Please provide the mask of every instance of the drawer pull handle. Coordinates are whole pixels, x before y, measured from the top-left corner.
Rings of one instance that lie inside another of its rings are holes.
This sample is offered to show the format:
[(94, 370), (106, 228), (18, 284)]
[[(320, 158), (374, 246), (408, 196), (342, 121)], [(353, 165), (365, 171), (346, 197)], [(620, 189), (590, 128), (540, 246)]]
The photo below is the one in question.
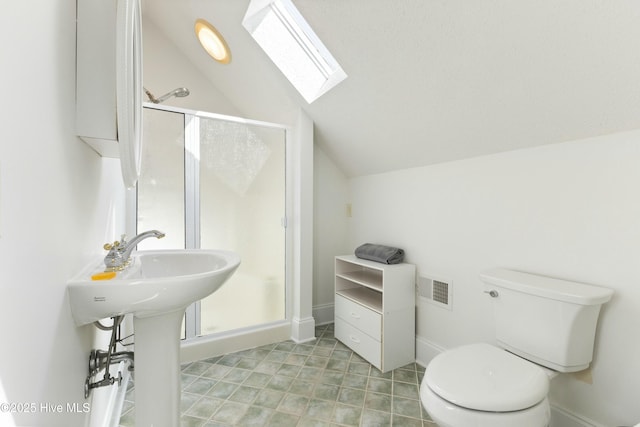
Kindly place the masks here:
[(359, 342), (361, 341), (352, 335), (350, 335), (350, 339), (355, 342), (357, 343), (361, 343)]
[(351, 315), (353, 318), (360, 319), (360, 316), (355, 313), (356, 312), (351, 312)]

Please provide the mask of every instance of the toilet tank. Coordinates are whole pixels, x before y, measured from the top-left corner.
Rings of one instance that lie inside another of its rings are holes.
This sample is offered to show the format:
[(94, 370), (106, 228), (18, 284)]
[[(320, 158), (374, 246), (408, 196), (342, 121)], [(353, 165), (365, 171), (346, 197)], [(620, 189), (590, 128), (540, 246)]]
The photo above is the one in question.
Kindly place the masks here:
[(497, 342), (501, 347), (526, 359), (560, 372), (573, 372), (586, 369), (592, 360), (596, 327), (601, 306), (612, 298), (613, 291), (607, 288), (504, 269), (494, 269), (481, 272), (480, 279), (484, 282), (486, 290), (493, 298)]

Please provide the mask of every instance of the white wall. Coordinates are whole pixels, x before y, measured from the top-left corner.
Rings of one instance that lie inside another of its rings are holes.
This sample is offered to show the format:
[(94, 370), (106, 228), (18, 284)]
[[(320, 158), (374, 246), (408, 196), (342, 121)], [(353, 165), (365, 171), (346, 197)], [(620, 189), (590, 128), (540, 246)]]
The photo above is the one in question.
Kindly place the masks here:
[(348, 243), (348, 231), (349, 219), (347, 215), (347, 206), (349, 202), (348, 187), (348, 180), (343, 173), (324, 152), (317, 144), (314, 148), (314, 223), (313, 306), (314, 310), (313, 314), (317, 324), (333, 322), (334, 284), (334, 257), (354, 252)]
[[(144, 42), (143, 61), (143, 84), (154, 96), (159, 97), (179, 87), (187, 87), (190, 91), (190, 95), (186, 97), (172, 97), (162, 104), (190, 109), (237, 116), (242, 116), (238, 109), (209, 81), (171, 41), (164, 36), (154, 23), (143, 17), (143, 38)], [(149, 100), (145, 96), (145, 101)]]
[[(4, 84), (4, 99), (1, 105), (0, 180), (0, 402), (35, 404), (35, 413), (0, 413), (0, 426), (82, 426), (86, 414), (68, 412), (66, 404), (84, 404), (83, 389), (94, 332), (93, 326), (78, 328), (73, 323), (66, 295), (66, 281), (80, 270), (91, 257), (102, 253), (101, 245), (121, 230), (121, 208), (123, 188), (118, 164), (112, 160), (103, 160), (75, 135), (75, 0), (37, 0), (30, 2), (13, 2), (5, 7), (0, 17), (0, 40), (3, 65), (0, 69), (0, 77)], [(63, 405), (61, 414), (48, 411), (40, 405), (47, 404)]]
[(352, 247), (366, 241), (396, 245), (406, 250), (406, 260), (417, 265), (418, 275), (429, 274), (452, 280), (454, 292), (451, 312), (418, 299), (417, 332), (419, 340), (435, 350), (475, 341), (493, 341), (493, 325), (489, 298), (484, 295), (477, 274), (484, 269), (499, 266), (605, 286), (616, 290), (613, 300), (604, 307), (600, 318), (590, 384), (578, 380), (577, 376), (567, 375), (553, 380), (551, 396), (553, 404), (604, 425), (632, 425), (640, 421), (640, 408), (637, 404), (637, 389), (640, 376), (640, 315), (640, 292), (638, 266), (640, 258), (640, 131), (559, 144), (384, 174), (355, 178), (349, 181), (354, 213), (349, 227)]

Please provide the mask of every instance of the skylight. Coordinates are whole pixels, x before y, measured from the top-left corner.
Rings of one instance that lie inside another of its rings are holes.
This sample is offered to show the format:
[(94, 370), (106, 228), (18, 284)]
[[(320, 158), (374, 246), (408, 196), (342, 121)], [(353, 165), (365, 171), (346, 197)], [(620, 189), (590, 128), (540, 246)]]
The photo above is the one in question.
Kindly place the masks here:
[(346, 74), (298, 11), (290, 0), (252, 0), (243, 20), (243, 25), (274, 63), (309, 104), (346, 78)]

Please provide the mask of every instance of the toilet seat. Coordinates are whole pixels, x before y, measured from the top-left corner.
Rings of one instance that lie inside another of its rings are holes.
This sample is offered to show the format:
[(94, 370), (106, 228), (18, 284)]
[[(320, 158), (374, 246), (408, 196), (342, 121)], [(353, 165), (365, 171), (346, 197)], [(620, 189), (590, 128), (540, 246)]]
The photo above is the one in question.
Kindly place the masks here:
[(548, 427), (550, 419), (550, 407), (547, 397), (532, 407), (520, 411), (506, 412), (494, 412), (480, 411), (463, 408), (446, 401), (438, 396), (423, 382), (420, 389), (420, 395), (422, 403), (433, 421), (440, 427), (466, 427), (470, 426), (479, 427)]
[(546, 398), (549, 388), (549, 380), (544, 370), (536, 365), (495, 346), (483, 343), (462, 346), (445, 351), (434, 358), (427, 367), (423, 381), (433, 393), (445, 401), (470, 410), (492, 412), (507, 412), (520, 411), (536, 406)]

